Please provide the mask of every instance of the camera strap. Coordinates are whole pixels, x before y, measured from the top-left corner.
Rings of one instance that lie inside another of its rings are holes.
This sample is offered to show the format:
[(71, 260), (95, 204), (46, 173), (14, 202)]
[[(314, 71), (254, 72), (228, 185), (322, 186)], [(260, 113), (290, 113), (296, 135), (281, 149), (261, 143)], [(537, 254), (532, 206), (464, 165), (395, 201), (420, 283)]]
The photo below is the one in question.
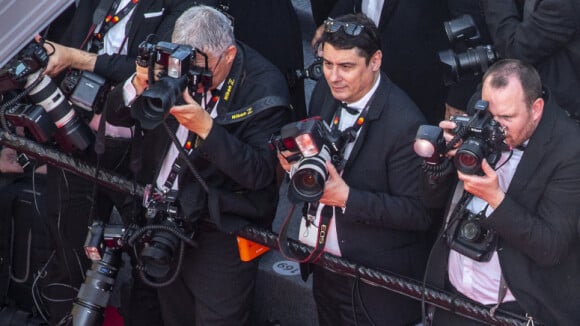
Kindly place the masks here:
[[(120, 4), (121, 0), (114, 0), (109, 10), (106, 14), (104, 18), (105, 19), (101, 18), (102, 23), (100, 28), (97, 32), (93, 34), (93, 47), (98, 50), (103, 48), (103, 41), (104, 37), (109, 30), (115, 25), (129, 14), (140, 0), (132, 0), (124, 7), (117, 13), (117, 10)], [(93, 17), (94, 21), (97, 18)], [(110, 2), (109, 0), (104, 2)]]
[[(186, 165), (185, 161), (187, 158), (182, 156), (178, 154), (174, 161), (170, 172), (163, 186), (163, 192), (168, 194), (171, 190), (178, 176), (182, 174), (185, 169)], [(195, 140), (196, 136), (193, 132), (189, 132), (186, 140), (184, 143), (183, 148), (188, 156), (192, 153), (194, 145), (193, 144)]]
[(287, 100), (281, 97), (277, 96), (267, 96), (257, 100), (249, 105), (235, 111), (229, 112), (225, 114), (220, 115), (213, 120), (220, 125), (227, 125), (240, 122), (245, 120), (257, 114), (272, 108), (281, 107), (289, 107), (289, 104)]
[(280, 228), (278, 240), (278, 244), (280, 252), (285, 258), (301, 263), (316, 262), (324, 252), (330, 221), (334, 214), (334, 207), (326, 205), (322, 209), (318, 225), (314, 225), (314, 220), (319, 203), (319, 202), (308, 203), (308, 212), (306, 217), (308, 225), (313, 225), (317, 228), (317, 239), (312, 251), (306, 256), (301, 256), (290, 250), (288, 243), (288, 237), (289, 221), (293, 218), (294, 204), (284, 220)]

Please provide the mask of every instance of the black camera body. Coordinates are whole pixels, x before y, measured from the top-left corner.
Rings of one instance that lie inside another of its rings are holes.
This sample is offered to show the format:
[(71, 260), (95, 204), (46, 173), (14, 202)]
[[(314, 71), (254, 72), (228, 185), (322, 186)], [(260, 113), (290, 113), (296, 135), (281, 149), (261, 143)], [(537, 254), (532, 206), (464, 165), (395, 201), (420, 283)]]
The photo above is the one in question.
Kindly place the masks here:
[(49, 58), (47, 53), (44, 48), (36, 43), (32, 43), (27, 46), (16, 56), (9, 61), (5, 66), (0, 69), (0, 94), (10, 90), (21, 89), (25, 86), (28, 76), (44, 67), (48, 64)]
[(477, 44), (481, 38), (480, 33), (473, 19), (470, 15), (462, 15), (462, 16), (444, 23), (444, 27), (448, 38), (452, 46), (461, 41), (467, 43), (468, 47), (464, 52), (458, 53), (451, 49), (443, 50), (438, 53), (439, 58), (444, 70), (444, 81), (447, 86), (464, 79), (480, 76), (494, 63), (500, 59), (499, 54), (492, 45), (488, 44), (483, 45)]
[(302, 157), (298, 161), (298, 166), (292, 176), (290, 182), (288, 194), (290, 200), (294, 202), (304, 201), (309, 202), (314, 202), (319, 200), (323, 193), (328, 174), (325, 161), (329, 161), (341, 171), (344, 166), (343, 150), (347, 142), (354, 139), (353, 135), (332, 131), (328, 125), (319, 117), (314, 117), (285, 125), (281, 130), (280, 135), (271, 137), (269, 144), (271, 148), (281, 151), (288, 150), (292, 151), (299, 150)]
[(19, 103), (6, 111), (5, 114), (6, 119), (15, 126), (21, 126), (32, 135), (36, 142), (41, 143), (46, 143), (52, 139), (56, 130), (56, 127), (46, 112), (41, 106), (33, 104), (25, 104)]
[[(139, 121), (144, 129), (154, 129), (167, 117), (169, 110), (177, 101), (187, 86), (192, 93), (201, 85), (205, 89), (209, 89), (213, 82), (213, 73), (208, 69), (207, 57), (204, 53), (190, 46), (161, 41), (156, 43), (152, 43), (146, 40), (140, 44), (137, 62), (140, 66), (149, 68), (150, 73), (154, 71), (156, 64), (163, 66), (165, 71), (157, 82), (150, 78), (150, 86), (133, 102), (131, 113), (133, 117)], [(205, 65), (201, 67), (195, 65), (195, 59), (197, 55), (205, 56)]]
[(479, 222), (486, 218), (482, 212), (475, 214), (466, 209), (463, 215), (451, 222), (447, 230), (448, 242), (450, 248), (467, 257), (480, 262), (485, 262), (490, 260), (497, 243), (497, 237), (495, 231), (482, 227)]
[(501, 157), (502, 152), (506, 146), (504, 142), (505, 136), (504, 130), (498, 122), (494, 119), (487, 109), (488, 105), (488, 101), (478, 100), (474, 107), (475, 113), (471, 116), (454, 116), (449, 119), (457, 125), (454, 131), (455, 135), (463, 141), (457, 150), (454, 159), (454, 165), (460, 171), (467, 174), (482, 174), (481, 165), (483, 159), (486, 159), (490, 166), (494, 167)]

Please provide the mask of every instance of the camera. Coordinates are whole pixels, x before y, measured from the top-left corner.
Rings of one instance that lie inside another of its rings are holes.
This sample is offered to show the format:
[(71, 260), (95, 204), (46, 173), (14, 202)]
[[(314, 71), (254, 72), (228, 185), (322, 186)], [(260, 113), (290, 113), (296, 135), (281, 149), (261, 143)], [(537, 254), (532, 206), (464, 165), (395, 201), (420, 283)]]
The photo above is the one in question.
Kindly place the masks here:
[(454, 116), (449, 119), (456, 124), (456, 128), (452, 132), (456, 135), (446, 146), (443, 137), (443, 130), (436, 126), (423, 125), (419, 127), (414, 145), (414, 149), (417, 154), (425, 159), (428, 164), (435, 165), (439, 164), (443, 155), (452, 148), (457, 142), (462, 141), (456, 152), (453, 161), (456, 168), (460, 171), (467, 174), (482, 174), (481, 165), (483, 159), (486, 159), (490, 166), (494, 167), (501, 157), (502, 151), (508, 147), (504, 142), (505, 136), (504, 130), (498, 122), (494, 120), (488, 109), (489, 102), (482, 100), (478, 100), (474, 106), (474, 114), (471, 116)]
[(461, 137), (463, 141), (457, 150), (454, 159), (454, 165), (460, 171), (467, 174), (482, 174), (481, 167), (482, 160), (485, 158), (490, 165), (494, 167), (501, 157), (501, 153), (506, 147), (504, 142), (505, 136), (504, 130), (496, 120), (494, 120), (488, 110), (488, 101), (478, 100), (474, 106), (475, 112), (473, 116), (454, 116), (449, 119), (458, 125), (453, 131), (457, 137)]
[(486, 219), (483, 212), (475, 214), (465, 209), (464, 214), (457, 219), (453, 220), (447, 230), (448, 240), (450, 247), (457, 252), (474, 260), (484, 262), (489, 261), (496, 247), (496, 236), (495, 232), (480, 225), (480, 221)]
[(143, 239), (146, 244), (140, 252), (141, 268), (148, 276), (158, 280), (166, 279), (169, 273), (176, 262), (175, 255), (182, 244), (182, 240), (192, 246), (196, 247), (198, 245), (192, 240), (195, 233), (195, 225), (198, 215), (196, 212), (192, 217), (182, 217), (175, 202), (179, 193), (175, 190), (171, 190), (164, 192), (154, 188), (150, 183), (145, 188), (143, 200), (143, 205), (147, 210), (146, 216), (148, 221)]
[[(213, 80), (213, 73), (208, 69), (207, 57), (204, 53), (189, 46), (165, 42), (152, 43), (147, 40), (140, 44), (137, 64), (148, 68), (150, 73), (150, 86), (133, 102), (131, 113), (133, 118), (141, 122), (141, 127), (148, 130), (153, 129), (163, 122), (169, 113), (169, 109), (174, 106), (187, 86), (191, 92), (196, 91), (200, 83), (206, 90), (211, 87)], [(152, 74), (156, 64), (163, 66), (165, 71), (158, 81), (154, 81)], [(201, 67), (195, 65), (195, 59), (198, 54), (205, 58), (205, 65)]]
[(473, 19), (470, 15), (462, 15), (462, 16), (444, 23), (444, 28), (451, 45), (455, 45), (459, 40), (467, 43), (468, 47), (464, 52), (458, 53), (451, 49), (443, 50), (438, 53), (439, 59), (444, 69), (444, 81), (446, 85), (450, 85), (459, 81), (465, 78), (480, 76), (494, 63), (499, 59), (499, 54), (492, 45), (475, 45), (480, 39), (480, 33)]
[(288, 150), (292, 151), (299, 150), (300, 154), (297, 167), (290, 180), (288, 195), (290, 200), (294, 202), (304, 201), (309, 202), (314, 202), (320, 199), (324, 191), (325, 183), (328, 177), (328, 172), (326, 168), (326, 161), (330, 161), (338, 170), (342, 170), (344, 163), (343, 149), (346, 144), (354, 139), (355, 135), (351, 131), (343, 132), (332, 131), (328, 125), (319, 117), (314, 117), (285, 125), (281, 130), (280, 135), (272, 136), (269, 141), (269, 147), (281, 151)]
[(294, 86), (296, 82), (306, 79), (310, 79), (316, 81), (323, 77), (322, 58), (318, 57), (315, 57), (314, 61), (306, 67), (302, 69), (298, 69), (291, 71), (287, 72), (287, 80), (290, 87)]
[[(84, 150), (94, 141), (94, 135), (86, 123), (77, 115), (67, 99), (59, 88), (50, 77), (41, 75), (41, 70), (48, 64), (48, 55), (41, 44), (33, 42), (27, 46), (0, 71), (0, 94), (17, 89), (24, 89), (24, 92), (14, 99), (18, 99), (24, 95), (28, 95), (30, 102), (43, 108), (56, 126), (55, 138), (64, 149), (70, 151), (74, 148)], [(16, 103), (7, 103), (8, 111), (12, 111), (13, 117), (12, 121), (19, 121), (28, 128), (36, 129), (31, 132), (36, 135), (50, 134), (50, 130), (40, 131), (46, 126), (30, 126), (36, 121), (36, 117), (24, 117), (22, 109), (13, 109), (9, 108)], [(39, 137), (44, 140), (44, 135)], [(39, 111), (34, 111), (37, 115)]]

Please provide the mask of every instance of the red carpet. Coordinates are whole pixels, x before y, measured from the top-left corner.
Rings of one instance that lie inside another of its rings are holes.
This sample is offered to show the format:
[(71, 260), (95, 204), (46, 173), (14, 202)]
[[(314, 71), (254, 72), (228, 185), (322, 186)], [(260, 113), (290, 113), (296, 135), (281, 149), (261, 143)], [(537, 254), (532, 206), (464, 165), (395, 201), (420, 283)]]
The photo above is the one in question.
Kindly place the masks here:
[(104, 321), (103, 326), (123, 326), (124, 322), (122, 316), (121, 316), (116, 308), (112, 306), (108, 306), (105, 310), (105, 317)]

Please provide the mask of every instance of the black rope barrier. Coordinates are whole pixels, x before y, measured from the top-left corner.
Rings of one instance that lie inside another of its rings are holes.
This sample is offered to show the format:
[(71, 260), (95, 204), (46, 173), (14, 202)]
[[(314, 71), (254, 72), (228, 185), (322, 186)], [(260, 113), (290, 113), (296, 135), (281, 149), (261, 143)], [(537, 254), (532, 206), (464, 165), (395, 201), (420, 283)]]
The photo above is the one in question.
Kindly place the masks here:
[(42, 162), (64, 169), (74, 174), (99, 184), (110, 189), (137, 196), (142, 197), (144, 192), (144, 187), (129, 181), (125, 178), (99, 168), (97, 176), (97, 169), (93, 166), (83, 161), (66, 154), (53, 148), (42, 145), (23, 137), (2, 130), (0, 134), (0, 142), (5, 146), (13, 148), (20, 152), (38, 159)]
[[(358, 277), (364, 282), (370, 285), (383, 288), (400, 294), (455, 313), (473, 320), (494, 325), (526, 325), (528, 320), (523, 316), (516, 315), (498, 309), (494, 314), (490, 313), (490, 308), (472, 301), (466, 300), (444, 291), (426, 286), (421, 282), (383, 271), (378, 271), (324, 252), (315, 263), (337, 273), (354, 277)], [(30, 140), (3, 131), (0, 135), (0, 143), (24, 153), (38, 158), (47, 163), (64, 169), (72, 173), (114, 190), (142, 197), (145, 188), (135, 184), (120, 176), (101, 170), (97, 172), (96, 168), (80, 160), (74, 158), (55, 149), (44, 146)], [(273, 249), (279, 251), (277, 234), (251, 225), (238, 232), (242, 237)], [(293, 239), (288, 239), (288, 245), (291, 250), (300, 255), (308, 256), (313, 249)]]

